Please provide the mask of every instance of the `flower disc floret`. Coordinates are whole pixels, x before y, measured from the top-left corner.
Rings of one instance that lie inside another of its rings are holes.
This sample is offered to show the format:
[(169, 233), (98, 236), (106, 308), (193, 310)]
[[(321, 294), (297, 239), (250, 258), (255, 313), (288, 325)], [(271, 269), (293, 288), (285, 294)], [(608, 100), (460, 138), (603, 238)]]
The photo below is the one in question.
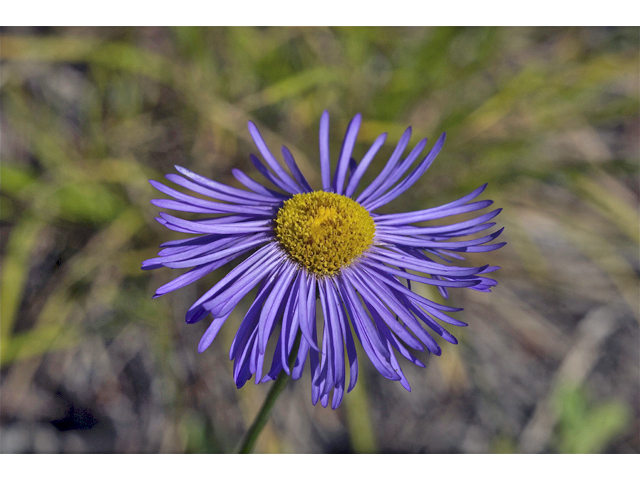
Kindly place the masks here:
[(281, 245), (290, 256), (309, 271), (319, 275), (333, 275), (349, 264), (372, 245), (375, 232), (375, 223), (368, 211), (354, 200), (345, 196), (330, 192), (318, 191), (295, 195), (285, 202), (278, 212), (275, 221), (275, 233)]

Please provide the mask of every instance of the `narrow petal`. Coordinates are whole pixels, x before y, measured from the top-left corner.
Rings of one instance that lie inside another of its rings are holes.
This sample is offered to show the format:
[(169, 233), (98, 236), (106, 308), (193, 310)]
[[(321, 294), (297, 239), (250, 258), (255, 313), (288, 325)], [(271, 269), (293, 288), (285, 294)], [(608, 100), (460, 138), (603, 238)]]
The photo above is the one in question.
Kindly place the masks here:
[(340, 156), (334, 177), (334, 184), (333, 186), (335, 193), (340, 194), (343, 192), (345, 179), (351, 156), (354, 147), (361, 122), (361, 114), (357, 114), (351, 121), (346, 131)]
[(272, 196), (257, 194), (253, 192), (233, 188), (222, 184), (217, 184), (224, 188), (219, 187), (214, 190), (205, 186), (210, 180), (190, 172), (190, 175), (196, 176), (200, 181), (194, 182), (186, 179), (178, 175), (173, 174), (169, 174), (164, 177), (176, 184), (188, 189), (196, 193), (213, 198), (220, 201), (225, 201), (235, 203), (257, 205), (265, 205), (269, 206), (278, 203), (278, 199), (273, 198)]
[[(409, 384), (394, 354), (391, 341), (387, 338), (385, 338), (385, 342), (388, 349), (390, 353), (390, 362), (391, 368), (395, 371), (398, 378), (397, 379), (406, 390), (411, 391)], [(377, 326), (382, 330), (384, 329), (383, 322), (381, 318), (378, 315), (375, 319)]]
[(277, 176), (274, 176), (262, 163), (254, 154), (250, 154), (250, 159), (255, 168), (268, 180), (273, 184), (278, 187), (287, 192), (293, 195), (302, 192), (302, 188), (296, 185), (295, 184), (291, 185), (283, 180)]
[(442, 218), (463, 213), (479, 210), (490, 206), (493, 202), (489, 200), (474, 202), (468, 205), (467, 202), (477, 197), (483, 192), (487, 185), (485, 184), (464, 197), (453, 202), (436, 207), (422, 210), (403, 213), (382, 215), (376, 216), (376, 224), (393, 225), (400, 225)]
[(300, 286), (303, 276), (300, 269), (297, 274), (287, 299), (285, 309), (282, 318), (282, 325), (280, 335), (282, 346), (280, 353), (281, 355), (281, 363), (287, 374), (291, 374), (289, 367), (289, 358), (295, 342), (295, 338), (298, 331), (299, 321), (299, 316), (298, 311), (301, 309), (299, 300), (300, 294)]
[(367, 265), (392, 274), (392, 275), (430, 285), (450, 287), (458, 288), (462, 288), (474, 286), (480, 283), (480, 280), (473, 280), (455, 281), (439, 280), (412, 274), (405, 271), (397, 270), (377, 262), (363, 258), (362, 262)]
[(251, 335), (254, 330), (257, 336), (257, 327), (262, 305), (271, 292), (277, 280), (276, 276), (271, 276), (265, 278), (259, 288), (255, 298), (252, 303), (249, 309), (245, 315), (232, 342), (229, 354), (229, 359), (232, 360), (243, 351)]
[[(409, 309), (399, 301), (391, 290), (377, 279), (375, 275), (367, 275), (364, 270), (357, 275), (364, 281), (378, 294), (380, 299), (385, 302), (389, 309), (403, 321), (406, 328), (421, 341), (430, 351), (435, 353), (442, 351), (438, 345), (428, 332), (423, 329)], [(440, 334), (443, 329), (440, 327), (436, 332)]]
[(379, 188), (392, 172), (407, 146), (411, 136), (411, 127), (409, 127), (403, 134), (398, 143), (392, 155), (381, 172), (371, 184), (365, 188), (357, 198), (356, 201), (361, 204), (374, 192)]
[(232, 169), (232, 173), (237, 180), (245, 186), (254, 192), (273, 197), (281, 200), (286, 199), (290, 197), (290, 195), (285, 194), (268, 189), (249, 177), (245, 173), (238, 169)]
[(344, 385), (345, 371), (345, 361), (344, 342), (339, 314), (340, 307), (336, 296), (333, 291), (333, 285), (330, 279), (325, 279), (324, 281), (326, 292), (326, 300), (329, 311), (329, 318), (331, 334), (331, 346), (333, 350), (334, 372), (334, 383), (336, 386), (341, 384)]
[(367, 152), (357, 167), (350, 179), (345, 194), (347, 197), (351, 197), (357, 188), (359, 183), (359, 182), (369, 166), (371, 162), (386, 140), (388, 133), (384, 133), (379, 136)]
[(398, 267), (402, 267), (423, 273), (430, 274), (440, 274), (452, 277), (463, 277), (484, 272), (488, 266), (473, 268), (448, 265), (442, 265), (427, 258), (423, 259), (403, 255), (381, 249), (372, 249), (367, 253), (367, 257), (382, 262)]
[(259, 332), (258, 343), (260, 354), (265, 354), (267, 344), (273, 325), (278, 317), (277, 314), (280, 309), (284, 309), (282, 303), (288, 293), (297, 268), (292, 262), (287, 262), (283, 267), (278, 274), (279, 279), (272, 292), (265, 302), (261, 314), (259, 322)]
[[(149, 180), (149, 183), (157, 190), (178, 200), (191, 206), (201, 207), (205, 209), (214, 210), (219, 207), (219, 202), (201, 199), (185, 194), (163, 184), (154, 180)], [(255, 205), (256, 201), (247, 203), (243, 202), (240, 202), (240, 198), (221, 195), (221, 199), (228, 201), (230, 197), (234, 203), (241, 203), (249, 205)], [(258, 204), (263, 206), (263, 202)], [(182, 178), (177, 176), (175, 177)]]
[(300, 345), (294, 366), (291, 372), (292, 379), (296, 380), (301, 378), (305, 364), (306, 358), (309, 351), (309, 345), (304, 338), (300, 338)]
[(322, 182), (323, 190), (328, 192), (331, 188), (331, 168), (330, 163), (329, 140), (329, 113), (325, 110), (321, 116), (319, 132), (319, 139), (320, 161)]
[(169, 224), (184, 228), (191, 229), (197, 233), (235, 234), (244, 233), (249, 233), (265, 231), (272, 231), (272, 220), (266, 220), (250, 221), (226, 225), (222, 224), (210, 225), (181, 219), (160, 211), (160, 216)]
[(150, 202), (159, 208), (196, 213), (219, 214), (235, 213), (246, 214), (251, 214), (260, 217), (273, 217), (273, 209), (269, 207), (263, 207), (236, 205), (210, 202), (215, 205), (208, 207), (195, 206), (190, 203), (180, 201), (165, 199), (155, 199)]
[(276, 257), (266, 262), (262, 263), (251, 271), (251, 274), (244, 274), (235, 280), (222, 291), (209, 300), (201, 304), (204, 308), (210, 311), (213, 316), (220, 316), (224, 315), (233, 309), (241, 299), (255, 287), (265, 276), (277, 274), (278, 270), (282, 268), (282, 260)]
[(351, 391), (356, 385), (358, 374), (358, 361), (356, 349), (348, 319), (344, 310), (345, 302), (342, 298), (338, 289), (333, 280), (330, 284), (330, 293), (333, 297), (337, 310), (341, 334), (345, 341), (350, 367), (350, 383), (347, 391)]
[(405, 358), (416, 365), (423, 368), (426, 366), (418, 359), (407, 349), (404, 346), (397, 338), (389, 329), (384, 323), (381, 319), (377, 322), (377, 326), (382, 334), (387, 340), (391, 346), (395, 349)]
[(247, 341), (245, 342), (240, 354), (235, 357), (233, 373), (237, 388), (241, 388), (252, 375), (255, 370), (255, 364), (252, 369), (252, 359), (256, 350), (255, 346), (257, 337), (257, 329), (254, 329), (249, 335)]
[(374, 201), (373, 200), (374, 196), (368, 200), (373, 202), (368, 204), (364, 207), (371, 211), (373, 211), (382, 206), (388, 203), (403, 193), (415, 183), (426, 171), (431, 165), (441, 150), (446, 138), (445, 134), (442, 135), (429, 153), (415, 170), (391, 190)]
[(375, 285), (366, 285), (361, 281), (357, 275), (352, 274), (349, 278), (354, 284), (360, 293), (367, 308), (373, 316), (374, 312), (380, 315), (390, 329), (402, 340), (410, 347), (420, 351), (425, 350), (420, 342), (396, 320), (387, 307), (380, 299), (384, 296), (380, 289)]
[[(338, 278), (338, 285), (346, 304), (347, 311), (351, 319), (354, 330), (367, 355), (378, 372), (386, 378), (397, 381), (399, 377), (389, 363), (390, 352), (384, 345), (382, 340), (373, 326), (374, 336), (366, 330), (365, 325), (370, 324), (371, 320), (360, 303), (354, 303), (348, 292), (350, 287), (343, 278)], [(374, 346), (374, 341), (382, 346)]]
[(406, 287), (397, 279), (391, 275), (380, 271), (376, 271), (377, 278), (378, 278), (392, 288), (396, 290), (416, 304), (423, 308), (432, 315), (441, 320), (456, 326), (467, 326), (467, 324), (447, 315), (442, 312), (445, 311), (460, 311), (463, 309), (444, 306), (420, 296)]
[(303, 336), (313, 349), (317, 351), (319, 350), (317, 343), (314, 338), (315, 327), (316, 281), (312, 274), (308, 275), (305, 270), (302, 270), (303, 279), (300, 284), (300, 297), (299, 320), (300, 328)]
[(381, 234), (376, 236), (376, 238), (383, 242), (387, 242), (392, 244), (413, 246), (421, 248), (437, 248), (443, 250), (448, 250), (469, 251), (467, 250), (458, 250), (463, 248), (480, 245), (484, 244), (493, 240), (499, 236), (503, 232), (504, 228), (502, 228), (490, 235), (475, 239), (470, 240), (453, 242), (431, 241), (428, 240), (423, 237), (410, 237), (402, 235)]
[(229, 314), (223, 317), (215, 318), (205, 332), (198, 346), (198, 352), (203, 353), (212, 343), (215, 339), (222, 326), (228, 318)]
[(259, 131), (253, 122), (249, 121), (248, 126), (251, 135), (258, 149), (267, 163), (275, 173), (282, 181), (285, 184), (291, 189), (300, 191), (303, 188), (295, 182), (286, 172), (281, 166), (278, 161), (273, 155), (266, 144)]
[[(249, 198), (257, 200), (262, 200), (266, 202), (271, 202), (272, 195), (267, 194), (255, 195), (254, 193), (235, 188), (224, 184), (219, 183), (190, 171), (183, 167), (176, 165), (175, 167), (178, 172), (188, 177), (196, 183), (211, 190), (222, 192), (240, 199), (244, 199)], [(180, 184), (186, 185), (182, 181)], [(186, 188), (192, 188), (190, 185)], [(199, 192), (206, 194), (207, 194), (201, 191)]]
[(323, 378), (324, 382), (323, 389), (323, 393), (329, 393), (335, 384), (335, 378), (334, 374), (335, 366), (334, 360), (336, 355), (334, 338), (333, 323), (329, 306), (327, 300), (326, 288), (324, 279), (318, 279), (318, 289), (320, 302), (323, 314), (324, 324), (322, 343), (322, 348), (321, 369), (324, 373)]
[[(245, 272), (259, 263), (270, 262), (282, 258), (282, 253), (277, 249), (275, 244), (268, 244), (260, 249), (245, 260), (241, 264), (237, 266), (219, 282), (196, 301), (189, 310), (193, 309), (200, 306), (210, 298), (220, 292), (224, 290), (245, 274)], [(271, 263), (268, 267), (271, 268)]]
[(386, 348), (383, 342), (362, 305), (361, 301), (358, 297), (348, 276), (348, 272), (343, 272), (344, 281), (338, 282), (341, 288), (342, 298), (347, 300), (347, 306), (351, 310), (350, 315), (355, 329), (356, 325), (365, 335), (371, 345), (376, 349), (378, 353), (384, 357), (387, 352)]
[(420, 141), (412, 150), (405, 160), (397, 167), (385, 178), (380, 186), (372, 193), (369, 196), (366, 200), (361, 203), (364, 206), (372, 204), (374, 202), (397, 182), (411, 166), (418, 157), (428, 142), (426, 138)]
[(164, 265), (170, 268), (188, 268), (221, 259), (228, 255), (234, 254), (238, 252), (245, 252), (261, 245), (262, 245), (271, 239), (270, 235), (257, 235), (250, 238), (241, 240), (223, 250), (195, 258), (175, 261), (165, 261)]
[(278, 337), (277, 343), (275, 349), (270, 369), (268, 373), (260, 379), (260, 383), (265, 383), (269, 381), (275, 380), (279, 374), (283, 369), (283, 363), (281, 359), (281, 353), (283, 349), (282, 342), (282, 337)]
[(449, 234), (454, 232), (463, 231), (467, 229), (484, 223), (496, 217), (503, 209), (499, 208), (470, 220), (465, 221), (448, 225), (423, 227), (411, 226), (403, 226), (399, 225), (389, 226), (384, 224), (377, 226), (376, 231), (382, 233), (387, 233), (407, 235), (434, 235)]
[(217, 261), (196, 267), (184, 274), (165, 284), (157, 289), (153, 298), (157, 298), (170, 292), (191, 284), (199, 279), (244, 254), (244, 250), (225, 257)]
[(292, 154), (286, 146), (282, 146), (281, 150), (286, 163), (294, 177), (296, 181), (302, 188), (304, 192), (312, 192), (313, 190), (304, 176), (300, 170)]
[(191, 246), (181, 247), (171, 249), (173, 253), (161, 252), (159, 257), (143, 261), (142, 266), (143, 270), (159, 268), (168, 263), (195, 258), (210, 253), (224, 250), (235, 245), (252, 241), (260, 237), (269, 239), (268, 234), (251, 234), (247, 235), (241, 234), (242, 235), (224, 237), (211, 235), (212, 240), (204, 244)]

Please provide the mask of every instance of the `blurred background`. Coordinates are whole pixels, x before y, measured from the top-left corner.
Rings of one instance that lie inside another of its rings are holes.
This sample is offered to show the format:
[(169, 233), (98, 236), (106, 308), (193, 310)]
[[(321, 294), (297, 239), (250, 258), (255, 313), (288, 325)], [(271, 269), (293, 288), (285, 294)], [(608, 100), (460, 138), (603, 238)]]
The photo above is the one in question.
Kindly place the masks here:
[(347, 122), (359, 111), (364, 119), (355, 154), (359, 160), (379, 133), (389, 132), (389, 140), (370, 171), (376, 175), (406, 126), (413, 126), (412, 146), (424, 136), (434, 139), (446, 130), (449, 139), (438, 159), (417, 185), (389, 207), (389, 211), (421, 209), (456, 199), (488, 181), (484, 195), (504, 210), (498, 218), (508, 245), (495, 253), (468, 255), (473, 265), (502, 265), (493, 294), (453, 291), (450, 304), (466, 308), (458, 317), (470, 326), (450, 329), (461, 344), (444, 344), (442, 357), (426, 358), (426, 369), (402, 363), (413, 393), (379, 376), (363, 354), (359, 382), (337, 411), (311, 405), (309, 372), (282, 394), (255, 450), (263, 453), (376, 452), (460, 453), (577, 452), (639, 453), (640, 449), (639, 321), (639, 29), (631, 28), (5, 28), (0, 31), (1, 221), (0, 439), (2, 452), (232, 452), (255, 416), (271, 384), (235, 388), (227, 351), (248, 303), (241, 304), (207, 352), (198, 355), (197, 344), (208, 323), (184, 324), (186, 308), (229, 270), (223, 269), (180, 291), (152, 301), (154, 290), (179, 274), (170, 270), (140, 271), (140, 261), (156, 256), (160, 242), (184, 237), (155, 223), (156, 208), (148, 202), (161, 196), (146, 182), (172, 172), (174, 163), (236, 187), (230, 169), (237, 166), (254, 176), (248, 154), (254, 151), (245, 123), (255, 121), (272, 149), (289, 145), (313, 185), (319, 185), (317, 130), (321, 111), (331, 111), (332, 152), (338, 151)]

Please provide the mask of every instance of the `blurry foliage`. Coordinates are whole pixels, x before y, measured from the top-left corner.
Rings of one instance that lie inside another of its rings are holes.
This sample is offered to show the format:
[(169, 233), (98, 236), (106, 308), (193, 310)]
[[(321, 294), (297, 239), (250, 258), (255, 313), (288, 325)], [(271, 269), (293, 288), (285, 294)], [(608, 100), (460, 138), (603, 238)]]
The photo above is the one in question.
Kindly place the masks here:
[[(177, 164), (236, 186), (230, 167), (246, 168), (252, 146), (245, 123), (255, 121), (271, 147), (288, 144), (312, 184), (318, 185), (317, 126), (322, 109), (331, 111), (332, 152), (335, 156), (348, 121), (358, 111), (364, 119), (356, 150), (357, 159), (381, 132), (389, 131), (389, 142), (379, 155), (380, 163), (409, 124), (415, 136), (448, 133), (447, 146), (423, 180), (389, 209), (419, 209), (450, 201), (489, 181), (488, 197), (505, 209), (499, 218), (510, 246), (490, 258), (479, 253), (472, 261), (501, 265), (500, 286), (490, 298), (454, 296), (454, 304), (464, 303), (473, 331), (463, 331), (455, 354), (449, 349), (426, 370), (411, 373), (416, 391), (400, 396), (388, 383), (380, 393), (376, 377), (362, 379), (339, 413), (321, 412), (309, 406), (308, 384), (295, 385), (296, 396), (277, 413), (258, 447), (264, 451), (376, 451), (515, 451), (527, 417), (519, 415), (550, 394), (544, 384), (509, 397), (495, 392), (531, 382), (527, 375), (551, 375), (571, 342), (574, 325), (597, 304), (611, 304), (622, 315), (618, 329), (636, 350), (621, 348), (608, 378), (632, 383), (619, 402), (590, 407), (577, 390), (559, 396), (557, 449), (564, 452), (603, 451), (614, 438), (624, 438), (626, 419), (638, 413), (638, 164), (639, 58), (637, 29), (573, 28), (56, 28), (52, 29), (3, 29), (0, 38), (0, 161), (2, 268), (1, 304), (2, 425), (49, 421), (57, 414), (54, 399), (46, 401), (36, 414), (27, 412), (29, 400), (64, 390), (101, 412), (109, 443), (90, 446), (73, 442), (58, 449), (140, 451), (230, 452), (259, 406), (265, 387), (234, 390), (225, 354), (241, 312), (232, 316), (213, 348), (203, 356), (193, 356), (201, 330), (180, 323), (188, 303), (225, 272), (218, 272), (181, 293), (151, 301), (153, 290), (176, 275), (169, 271), (140, 272), (140, 261), (156, 255), (158, 244), (174, 237), (153, 221), (157, 210), (148, 203), (155, 195), (146, 179), (159, 179)], [(383, 411), (398, 405), (408, 415), (400, 432)], [(475, 441), (474, 430), (455, 426), (480, 422), (486, 439)], [(286, 413), (297, 411), (297, 424), (285, 423)], [(138, 392), (140, 378), (150, 383), (147, 391)], [(33, 388), (44, 383), (51, 387), (36, 395)], [(465, 412), (478, 410), (478, 418), (465, 418)], [(493, 407), (507, 414), (493, 417)]]
[(625, 431), (632, 417), (630, 409), (627, 405), (618, 401), (603, 402), (602, 404), (592, 405), (583, 389), (564, 385), (556, 395), (556, 408), (559, 419), (558, 424), (558, 452), (563, 453), (600, 453), (604, 451), (611, 441)]

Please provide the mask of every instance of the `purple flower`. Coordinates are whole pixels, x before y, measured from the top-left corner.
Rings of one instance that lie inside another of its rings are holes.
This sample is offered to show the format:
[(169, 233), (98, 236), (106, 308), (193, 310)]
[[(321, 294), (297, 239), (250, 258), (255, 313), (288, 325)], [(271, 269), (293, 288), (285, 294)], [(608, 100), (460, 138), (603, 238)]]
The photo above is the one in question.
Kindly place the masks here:
[[(143, 270), (164, 267), (191, 269), (157, 290), (155, 298), (189, 284), (239, 257), (247, 257), (191, 306), (186, 315), (186, 323), (195, 323), (210, 315), (214, 318), (199, 343), (199, 353), (209, 347), (233, 310), (248, 293), (257, 288), (256, 296), (241, 323), (230, 348), (230, 359), (234, 361), (234, 379), (239, 389), (255, 374), (257, 383), (275, 379), (282, 370), (298, 380), (308, 359), (312, 380), (312, 401), (327, 406), (332, 391), (332, 408), (340, 406), (345, 388), (349, 391), (357, 384), (358, 362), (352, 330), (376, 369), (387, 379), (400, 381), (407, 390), (411, 390), (396, 357), (396, 352), (418, 366), (425, 366), (409, 349), (441, 354), (433, 333), (451, 343), (458, 342), (439, 322), (459, 326), (467, 325), (449, 315), (462, 309), (442, 305), (417, 294), (411, 290), (411, 281), (436, 286), (446, 299), (448, 288), (468, 288), (488, 293), (497, 281), (481, 276), (500, 267), (464, 267), (453, 265), (451, 259), (465, 260), (460, 253), (492, 251), (505, 243), (491, 243), (503, 230), (475, 238), (469, 236), (493, 228), (498, 209), (455, 224), (423, 226), (415, 224), (482, 210), (493, 204), (490, 200), (473, 201), (484, 191), (486, 184), (460, 199), (444, 205), (406, 213), (378, 214), (374, 212), (409, 189), (431, 165), (444, 144), (444, 133), (429, 153), (416, 163), (428, 141), (424, 138), (403, 158), (412, 131), (408, 127), (385, 166), (373, 182), (356, 194), (360, 181), (387, 136), (380, 135), (358, 164), (351, 156), (362, 118), (358, 113), (349, 124), (336, 167), (332, 177), (329, 150), (329, 115), (325, 110), (320, 121), (320, 158), (322, 190), (314, 191), (300, 171), (289, 149), (281, 147), (288, 174), (270, 151), (253, 122), (247, 125), (263, 160), (251, 155), (254, 166), (278, 190), (268, 189), (235, 168), (233, 174), (248, 190), (227, 186), (177, 166), (178, 173), (165, 176), (171, 182), (213, 200), (197, 198), (151, 180), (151, 185), (174, 199), (152, 200), (159, 208), (206, 214), (205, 219), (189, 221), (162, 212), (157, 220), (171, 230), (191, 234), (190, 238), (164, 243), (158, 257), (143, 262)], [(277, 342), (269, 370), (263, 375), (268, 341), (275, 335)], [(299, 348), (292, 368), (287, 364), (299, 332)], [(316, 318), (316, 303), (319, 298), (323, 321)], [(345, 356), (349, 365), (349, 382), (346, 386)]]

